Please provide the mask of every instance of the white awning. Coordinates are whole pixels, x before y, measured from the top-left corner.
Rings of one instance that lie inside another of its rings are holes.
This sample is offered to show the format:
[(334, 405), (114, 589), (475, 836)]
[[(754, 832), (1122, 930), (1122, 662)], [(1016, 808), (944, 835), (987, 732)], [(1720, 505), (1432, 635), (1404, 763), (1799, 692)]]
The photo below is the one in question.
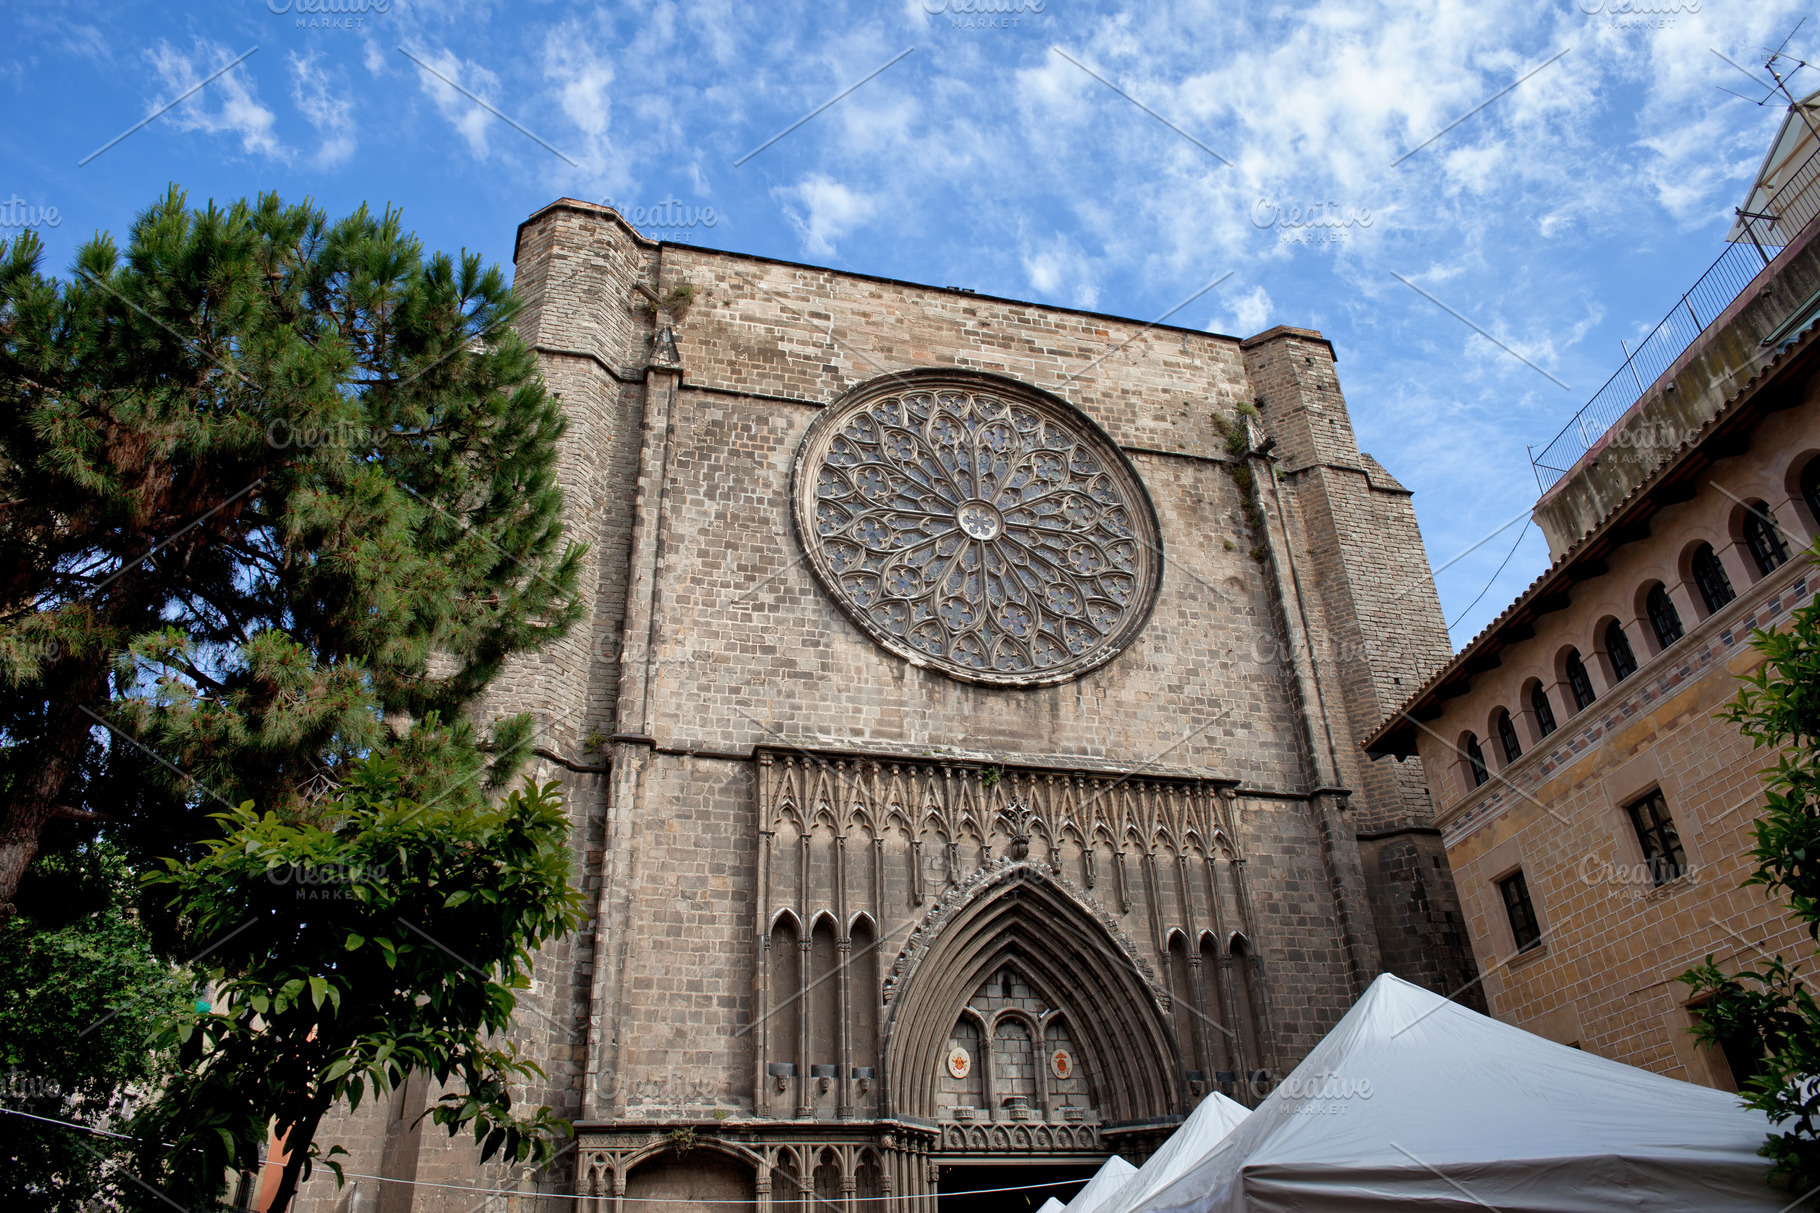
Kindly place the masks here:
[(1794, 1195), (1766, 1185), (1770, 1162), (1756, 1153), (1770, 1132), (1768, 1119), (1729, 1093), (1685, 1083), (1560, 1045), (1460, 1006), (1393, 976), (1384, 974), (1269, 1097), (1183, 1176), (1139, 1206), (1144, 1213), (1238, 1213), (1266, 1209), (1398, 1213), (1411, 1208), (1470, 1211), (1490, 1206), (1506, 1213), (1600, 1213), (1616, 1209), (1669, 1213), (1783, 1209)]

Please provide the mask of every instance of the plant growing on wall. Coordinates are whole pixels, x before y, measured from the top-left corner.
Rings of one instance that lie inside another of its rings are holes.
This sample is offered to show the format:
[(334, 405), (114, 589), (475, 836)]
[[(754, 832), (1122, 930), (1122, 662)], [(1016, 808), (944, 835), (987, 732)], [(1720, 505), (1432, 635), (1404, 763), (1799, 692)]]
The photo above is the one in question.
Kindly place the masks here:
[(1227, 469), (1241, 493), (1245, 520), (1254, 539), (1258, 539), (1249, 550), (1249, 555), (1260, 563), (1268, 556), (1268, 548), (1261, 540), (1267, 522), (1258, 500), (1259, 490), (1250, 465), (1251, 445), (1250, 422), (1259, 415), (1256, 407), (1248, 402), (1240, 402), (1235, 409), (1237, 420), (1230, 420), (1216, 412), (1212, 416), (1213, 423), (1222, 435), (1229, 460)]
[[(1767, 897), (1786, 896), (1792, 914), (1820, 944), (1820, 598), (1792, 612), (1787, 629), (1754, 632), (1750, 644), (1764, 659), (1720, 718), (1735, 723), (1756, 748), (1779, 751), (1776, 765), (1766, 770), (1766, 805), (1756, 826), (1755, 871), (1743, 884), (1762, 888)], [(1778, 954), (1733, 977), (1723, 972), (1711, 957), (1679, 978), (1705, 1000), (1694, 1033), (1701, 1042), (1742, 1060), (1761, 1050), (1758, 1072), (1741, 1083), (1744, 1102), (1767, 1113), (1776, 1129), (1760, 1151), (1775, 1162), (1773, 1174), (1801, 1192), (1820, 1184), (1820, 1006), (1800, 960), (1788, 961)], [(1820, 544), (1808, 556), (1820, 560)]]

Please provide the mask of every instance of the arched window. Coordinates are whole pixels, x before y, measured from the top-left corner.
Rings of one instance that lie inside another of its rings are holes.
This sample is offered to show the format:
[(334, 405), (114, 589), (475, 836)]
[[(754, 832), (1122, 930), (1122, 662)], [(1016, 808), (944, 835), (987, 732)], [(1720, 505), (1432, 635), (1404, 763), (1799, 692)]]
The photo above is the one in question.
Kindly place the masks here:
[(1788, 549), (1774, 520), (1770, 517), (1766, 503), (1756, 502), (1749, 505), (1742, 527), (1743, 536), (1761, 575), (1767, 575), (1788, 561)]
[(1537, 721), (1537, 726), (1542, 736), (1546, 737), (1556, 730), (1557, 724), (1545, 687), (1538, 681), (1531, 689), (1531, 706)]
[(1681, 638), (1684, 633), (1678, 613), (1664, 586), (1658, 584), (1650, 590), (1646, 598), (1646, 611), (1660, 646), (1665, 649)]
[(1496, 729), (1507, 763), (1516, 761), (1521, 755), (1521, 749), (1515, 728), (1508, 710), (1501, 709), (1496, 718)]
[(1571, 691), (1576, 703), (1576, 710), (1583, 710), (1592, 705), (1596, 697), (1589, 675), (1577, 650), (1570, 648), (1564, 663), (1564, 668)]
[(853, 1085), (852, 1102), (862, 1113), (876, 1106), (879, 1090), (875, 1079), (879, 1071), (878, 1046), (879, 1042), (878, 1015), (882, 990), (879, 972), (879, 948), (875, 946), (876, 932), (869, 918), (862, 915), (851, 928), (849, 972), (852, 993), (849, 1008), (853, 1072), (849, 1077), (866, 1080), (863, 1092), (858, 1081)]
[(1171, 932), (1168, 949), (1170, 983), (1177, 1039), (1184, 1055), (1184, 1065), (1191, 1069), (1201, 1058), (1200, 1022), (1204, 1013), (1197, 1007), (1186, 938), (1178, 932)]
[(1621, 682), (1636, 671), (1638, 664), (1634, 652), (1620, 623), (1614, 619), (1608, 623), (1604, 636), (1604, 640), (1616, 679)]
[(1816, 457), (1808, 462), (1801, 475), (1800, 482), (1800, 492), (1815, 520), (1820, 523), (1820, 457)]
[(1474, 787), (1482, 786), (1488, 781), (1489, 775), (1481, 746), (1475, 734), (1469, 733), (1465, 736), (1464, 749)]
[(801, 1088), (795, 1081), (806, 1060), (800, 1057), (801, 995), (803, 978), (798, 923), (787, 913), (779, 917), (772, 929), (769, 952), (769, 981), (766, 996), (771, 1012), (766, 1022), (768, 1049), (767, 1078), (775, 1080), (775, 1088), (768, 1083), (764, 1096), (767, 1103), (789, 1108), (794, 1102), (793, 1092)]
[(1693, 554), (1691, 568), (1693, 577), (1709, 612), (1716, 612), (1734, 599), (1735, 593), (1718, 557), (1710, 544), (1702, 543)]
[(813, 1106), (837, 1107), (840, 1095), (838, 1080), (840, 1073), (840, 983), (836, 978), (841, 958), (834, 921), (824, 914), (814, 921), (810, 934), (810, 978), (804, 999), (804, 1012), (808, 1017), (808, 1080), (806, 1100)]
[(1266, 1083), (1269, 1077), (1266, 1067), (1266, 1040), (1263, 1032), (1262, 975), (1257, 968), (1258, 962), (1244, 935), (1235, 935), (1229, 943), (1228, 952), (1234, 962), (1231, 968), (1236, 981), (1234, 994), (1237, 1006), (1240, 1030), (1238, 1040), (1248, 1072), (1239, 1076), (1251, 1083)]

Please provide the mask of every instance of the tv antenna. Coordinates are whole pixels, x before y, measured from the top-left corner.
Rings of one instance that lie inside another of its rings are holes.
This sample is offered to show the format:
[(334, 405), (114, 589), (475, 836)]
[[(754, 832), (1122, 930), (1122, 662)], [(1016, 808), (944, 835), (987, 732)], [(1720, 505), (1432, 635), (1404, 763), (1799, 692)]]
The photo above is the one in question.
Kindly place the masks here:
[[(1807, 20), (1804, 16), (1776, 49), (1762, 48), (1769, 54), (1763, 65), (1775, 83), (1767, 86), (1749, 70), (1713, 47), (1712, 52), (1747, 76), (1758, 87), (1767, 89), (1762, 98), (1754, 100), (1723, 86), (1717, 86), (1720, 90), (1759, 106), (1767, 104), (1770, 98), (1779, 94), (1787, 101), (1790, 111), (1799, 115), (1811, 134), (1820, 141), (1820, 128), (1816, 127), (1813, 117), (1794, 95), (1789, 87), (1789, 83), (1799, 71), (1814, 66), (1799, 57), (1783, 54), (1789, 43)], [(1778, 64), (1783, 65), (1783, 70), (1778, 70)]]

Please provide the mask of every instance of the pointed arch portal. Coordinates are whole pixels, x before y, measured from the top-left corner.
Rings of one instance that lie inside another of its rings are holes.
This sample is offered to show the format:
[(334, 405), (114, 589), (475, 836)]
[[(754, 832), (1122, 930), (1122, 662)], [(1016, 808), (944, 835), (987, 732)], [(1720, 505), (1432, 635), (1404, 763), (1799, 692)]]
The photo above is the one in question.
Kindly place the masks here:
[[(967, 1009), (977, 990), (1006, 970), (1014, 971), (1049, 1008), (1042, 1021), (1063, 1023), (1103, 1123), (1111, 1126), (1185, 1114), (1180, 1058), (1162, 1006), (1137, 965), (1092, 912), (1033, 867), (1018, 866), (951, 911), (888, 1007), (884, 1046), (890, 1113), (934, 1121), (939, 1118), (943, 1077), (947, 1076), (951, 1037), (962, 1018), (979, 1018)], [(982, 1062), (990, 1062), (992, 1036), (981, 1034)], [(997, 1108), (986, 1108), (986, 1118), (996, 1119)], [(1051, 1064), (1046, 1051), (1038, 1064)]]

